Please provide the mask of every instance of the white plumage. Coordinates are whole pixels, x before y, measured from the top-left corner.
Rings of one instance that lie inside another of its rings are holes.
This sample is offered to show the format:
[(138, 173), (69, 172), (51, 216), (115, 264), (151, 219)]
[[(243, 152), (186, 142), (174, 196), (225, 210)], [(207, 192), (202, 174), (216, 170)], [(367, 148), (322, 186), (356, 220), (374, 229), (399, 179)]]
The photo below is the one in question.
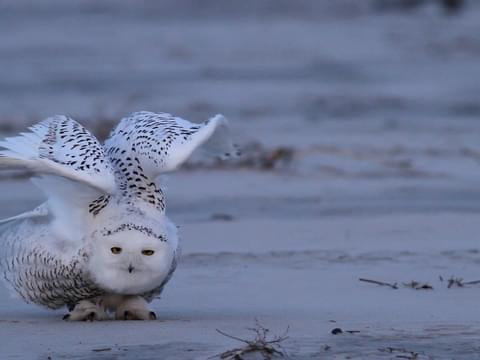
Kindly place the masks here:
[(155, 180), (160, 174), (177, 169), (200, 145), (223, 156), (233, 155), (235, 151), (228, 134), (227, 121), (220, 114), (201, 124), (195, 124), (165, 113), (138, 112), (123, 118), (102, 147), (96, 138), (77, 122), (67, 116), (53, 116), (30, 128), (30, 132), (0, 142), (0, 168), (23, 168), (34, 172), (33, 182), (47, 195), (47, 201), (34, 210), (0, 222), (0, 270), (4, 279), (24, 300), (51, 308), (59, 308), (65, 305), (74, 310), (66, 317), (71, 320), (107, 319), (107, 309), (116, 313), (116, 318), (133, 319), (152, 319), (156, 316), (145, 305), (159, 294), (175, 270), (179, 251), (177, 229), (165, 214), (165, 201), (163, 192)]

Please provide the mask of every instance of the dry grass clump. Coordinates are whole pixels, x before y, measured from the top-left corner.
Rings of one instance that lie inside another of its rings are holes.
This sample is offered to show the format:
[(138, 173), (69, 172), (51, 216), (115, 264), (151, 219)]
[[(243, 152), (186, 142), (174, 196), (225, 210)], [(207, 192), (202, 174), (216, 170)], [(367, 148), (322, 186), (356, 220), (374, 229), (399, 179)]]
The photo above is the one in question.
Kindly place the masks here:
[(225, 169), (251, 169), (263, 171), (272, 171), (289, 169), (297, 154), (297, 150), (291, 147), (285, 146), (279, 146), (271, 148), (267, 148), (259, 143), (254, 142), (241, 145), (239, 151), (239, 157), (232, 158), (227, 161), (216, 159), (207, 160), (203, 158), (191, 159), (183, 166), (184, 169), (193, 170), (200, 168), (205, 169), (211, 168), (216, 169), (220, 168)]
[(282, 358), (286, 357), (286, 353), (281, 344), (284, 341), (289, 338), (287, 336), (289, 328), (280, 336), (275, 335), (269, 339), (269, 334), (270, 330), (261, 325), (257, 320), (254, 328), (248, 328), (255, 333), (255, 338), (252, 340), (248, 340), (233, 336), (217, 329), (216, 331), (222, 335), (235, 340), (242, 342), (245, 346), (226, 351), (218, 355), (221, 359), (234, 360), (242, 360), (246, 359), (250, 356), (260, 355), (264, 360), (268, 360), (276, 358)]
[[(447, 286), (448, 288), (457, 287), (461, 288), (466, 287), (470, 285), (476, 285), (480, 284), (480, 280), (468, 281), (464, 281), (463, 278), (459, 278), (452, 276), (447, 281)], [(442, 282), (444, 281), (443, 277), (440, 276), (439, 278)]]

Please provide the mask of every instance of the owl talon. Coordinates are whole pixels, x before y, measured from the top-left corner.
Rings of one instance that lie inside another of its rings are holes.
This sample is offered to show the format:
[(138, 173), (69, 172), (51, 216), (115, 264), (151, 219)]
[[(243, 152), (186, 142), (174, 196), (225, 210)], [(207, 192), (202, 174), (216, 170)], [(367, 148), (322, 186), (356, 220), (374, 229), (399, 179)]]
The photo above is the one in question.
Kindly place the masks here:
[(83, 300), (78, 303), (70, 313), (65, 315), (63, 319), (67, 321), (94, 321), (107, 320), (108, 318), (107, 314), (104, 308), (94, 302), (86, 300)]
[(138, 296), (128, 296), (123, 299), (116, 307), (116, 318), (124, 320), (156, 320), (157, 318), (156, 314), (148, 309), (148, 304), (146, 300), (142, 297)]
[(96, 313), (95, 312), (91, 312), (87, 315), (86, 320), (89, 321), (94, 321), (95, 317), (96, 317)]
[(156, 320), (156, 314), (153, 312), (144, 311), (140, 309), (136, 309), (133, 311), (125, 311), (123, 315), (123, 320), (129, 321), (130, 320)]

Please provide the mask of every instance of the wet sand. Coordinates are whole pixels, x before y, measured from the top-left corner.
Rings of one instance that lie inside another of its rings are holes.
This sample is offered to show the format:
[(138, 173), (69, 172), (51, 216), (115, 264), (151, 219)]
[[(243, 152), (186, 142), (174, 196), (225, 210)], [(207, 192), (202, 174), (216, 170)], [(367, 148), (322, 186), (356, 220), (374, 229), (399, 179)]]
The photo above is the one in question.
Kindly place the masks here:
[[(159, 322), (108, 322), (71, 324), (61, 320), (64, 311), (52, 312), (11, 298), (4, 287), (0, 287), (0, 357), (10, 359), (150, 359), (203, 359), (242, 345), (218, 333), (216, 329), (247, 339), (254, 335), (246, 329), (257, 320), (277, 335), (290, 326), (289, 337), (282, 345), (293, 359), (393, 359), (399, 356), (421, 359), (480, 359), (478, 302), (480, 285), (447, 288), (449, 277), (479, 280), (480, 154), (480, 88), (476, 74), (480, 74), (480, 10), (477, 6), (450, 18), (431, 5), (411, 13), (392, 12), (325, 10), (325, 1), (311, 14), (289, 16), (287, 11), (254, 17), (226, 12), (200, 18), (187, 11), (160, 17), (158, 10), (129, 11), (124, 2), (112, 15), (113, 3), (104, 3), (105, 10), (46, 2), (40, 16), (19, 0), (2, 13), (1, 33), (15, 30), (15, 37), (0, 36), (0, 129), (4, 134), (23, 130), (24, 126), (54, 113), (69, 113), (103, 136), (118, 118), (135, 110), (167, 111), (198, 121), (221, 111), (231, 120), (233, 133), (251, 160), (222, 166), (194, 162), (166, 180), (167, 213), (180, 227), (184, 252), (179, 267), (161, 298), (153, 303)], [(29, 209), (42, 202), (42, 197), (27, 180), (0, 179), (0, 217), (7, 217)], [(291, 156), (266, 167), (265, 155), (285, 148)], [(360, 277), (398, 284), (398, 290), (358, 281)], [(402, 285), (415, 280), (434, 288), (417, 290)], [(331, 335), (333, 328), (342, 328), (343, 334)]]

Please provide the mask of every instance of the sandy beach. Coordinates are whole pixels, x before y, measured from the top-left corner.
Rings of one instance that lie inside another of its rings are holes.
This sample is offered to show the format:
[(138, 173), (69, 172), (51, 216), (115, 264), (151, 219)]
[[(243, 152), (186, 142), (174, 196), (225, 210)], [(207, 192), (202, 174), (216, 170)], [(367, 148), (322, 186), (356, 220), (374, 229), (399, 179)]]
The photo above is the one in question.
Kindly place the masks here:
[[(191, 8), (169, 4), (166, 15), (151, 1), (133, 10), (125, 2), (82, 5), (78, 2), (60, 6), (54, 0), (32, 10), (23, 2), (2, 2), (0, 27), (0, 131), (3, 138), (48, 115), (63, 113), (72, 115), (102, 137), (116, 120), (134, 110), (168, 111), (198, 122), (218, 112), (230, 118), (234, 139), (245, 149), (243, 158), (224, 164), (195, 159), (164, 180), (168, 215), (180, 228), (183, 252), (177, 271), (160, 299), (151, 303), (159, 321), (144, 322), (122, 321), (71, 323), (61, 320), (66, 311), (49, 311), (11, 297), (4, 285), (0, 286), (0, 359), (206, 359), (243, 345), (215, 330), (250, 340), (256, 320), (274, 335), (289, 331), (281, 346), (291, 359), (480, 359), (479, 283), (465, 284), (480, 279), (480, 184), (480, 7), (472, 3), (458, 14), (448, 15), (432, 3), (410, 11), (382, 10), (341, 1), (337, 8), (325, 2), (302, 2), (304, 11), (257, 9), (256, 17), (241, 9), (220, 9), (197, 17)], [(3, 172), (0, 177), (0, 218), (30, 210), (44, 199), (27, 179)], [(361, 278), (387, 283), (395, 288), (364, 282)], [(331, 334), (336, 327), (343, 333)]]

